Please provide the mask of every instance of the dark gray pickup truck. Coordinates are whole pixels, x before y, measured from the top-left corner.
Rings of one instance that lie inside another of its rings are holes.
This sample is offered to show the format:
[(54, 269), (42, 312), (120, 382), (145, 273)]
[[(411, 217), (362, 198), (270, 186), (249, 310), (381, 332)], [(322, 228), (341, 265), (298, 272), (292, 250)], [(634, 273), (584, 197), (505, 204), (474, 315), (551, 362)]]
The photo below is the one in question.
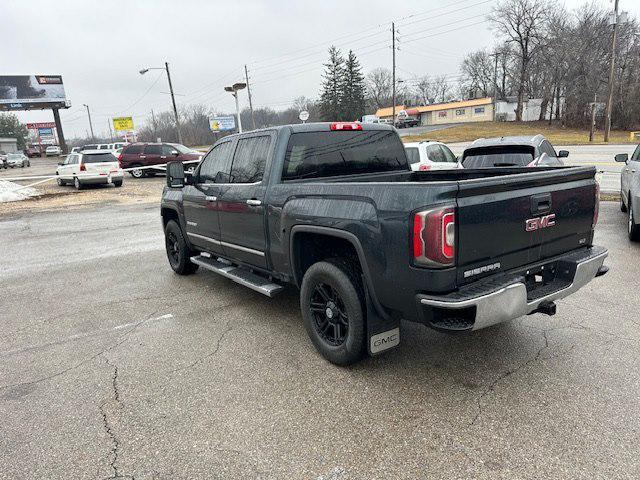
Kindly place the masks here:
[(223, 138), (212, 147), (192, 175), (185, 175), (182, 164), (170, 162), (161, 207), (169, 265), (182, 276), (203, 267), (271, 297), (290, 284), (300, 288), (300, 304), (305, 328), (318, 351), (332, 363), (346, 365), (399, 345), (401, 319), (418, 322), (441, 331), (460, 332), (475, 330), (532, 313), (555, 314), (555, 300), (568, 296), (607, 270), (603, 264), (608, 250), (592, 244), (598, 209), (598, 188), (593, 167), (463, 169), (427, 172), (411, 172), (400, 138), (390, 125), (352, 123), (320, 123), (276, 127)]

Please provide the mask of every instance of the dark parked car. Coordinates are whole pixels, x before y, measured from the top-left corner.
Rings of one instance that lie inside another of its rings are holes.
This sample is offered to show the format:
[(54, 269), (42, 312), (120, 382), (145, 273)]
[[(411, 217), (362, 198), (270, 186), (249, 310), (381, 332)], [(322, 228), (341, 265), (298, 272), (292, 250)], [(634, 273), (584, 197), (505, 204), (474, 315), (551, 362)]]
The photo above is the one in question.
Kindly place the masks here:
[(128, 172), (135, 178), (140, 178), (144, 176), (151, 176), (164, 171), (159, 169), (153, 169), (135, 168), (138, 167), (146, 167), (167, 164), (169, 161), (192, 162), (187, 164), (193, 168), (198, 160), (199, 161), (204, 154), (179, 144), (167, 143), (135, 143), (124, 146), (119, 157), (120, 163), (123, 169), (133, 169)]
[(548, 140), (542, 135), (533, 136), (518, 136), (478, 139), (465, 149), (461, 158), (463, 168), (474, 168), (519, 167), (560, 166), (564, 165), (561, 159), (568, 157), (569, 151), (562, 150), (557, 153)]
[(33, 146), (28, 146), (24, 151), (25, 155), (29, 158), (40, 157), (41, 155), (41, 151), (39, 147)]
[(349, 123), (311, 123), (276, 127), (225, 137), (212, 147), (192, 175), (185, 175), (183, 164), (169, 162), (161, 206), (168, 260), (174, 272), (185, 275), (204, 267), (267, 296), (274, 296), (288, 283), (300, 288), (300, 304), (304, 325), (315, 347), (329, 361), (343, 365), (358, 361), (363, 355), (380, 353), (400, 344), (400, 319), (418, 322), (447, 333), (475, 330), (532, 313), (555, 314), (555, 300), (566, 297), (607, 271), (603, 264), (608, 250), (592, 244), (597, 216), (598, 194), (594, 167), (464, 169), (412, 172), (397, 132), (390, 125)]

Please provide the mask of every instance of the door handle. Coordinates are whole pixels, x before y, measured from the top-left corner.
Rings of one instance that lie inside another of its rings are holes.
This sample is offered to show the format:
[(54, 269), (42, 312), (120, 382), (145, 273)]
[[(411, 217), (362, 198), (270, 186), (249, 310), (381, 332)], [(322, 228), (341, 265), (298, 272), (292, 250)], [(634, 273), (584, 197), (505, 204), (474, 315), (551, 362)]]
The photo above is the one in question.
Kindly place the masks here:
[(260, 206), (262, 202), (260, 200), (254, 199), (247, 199), (246, 202), (248, 205), (255, 206)]
[(147, 158), (145, 157), (147, 156), (142, 155), (138, 158), (143, 159)]
[(217, 197), (215, 196), (207, 196), (206, 195), (205, 200), (208, 201), (212, 202), (217, 201)]

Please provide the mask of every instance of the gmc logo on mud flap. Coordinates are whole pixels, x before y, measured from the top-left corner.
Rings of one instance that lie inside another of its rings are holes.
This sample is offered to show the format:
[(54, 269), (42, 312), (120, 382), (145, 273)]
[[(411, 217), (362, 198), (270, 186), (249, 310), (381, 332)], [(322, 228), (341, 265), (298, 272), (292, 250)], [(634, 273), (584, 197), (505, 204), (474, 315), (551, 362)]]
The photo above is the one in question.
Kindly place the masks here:
[(535, 231), (536, 230), (551, 227), (555, 225), (555, 214), (550, 214), (545, 216), (535, 218), (527, 219), (525, 222), (525, 228), (527, 232)]
[(370, 341), (370, 350), (372, 354), (380, 352), (399, 345), (399, 327), (376, 335), (371, 336)]

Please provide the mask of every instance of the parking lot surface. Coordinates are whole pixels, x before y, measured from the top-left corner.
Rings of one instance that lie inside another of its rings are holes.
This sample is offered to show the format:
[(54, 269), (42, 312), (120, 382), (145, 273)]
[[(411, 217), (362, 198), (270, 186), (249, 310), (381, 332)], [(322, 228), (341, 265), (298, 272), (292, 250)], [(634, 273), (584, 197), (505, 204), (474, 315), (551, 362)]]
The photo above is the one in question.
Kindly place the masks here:
[(534, 315), (465, 336), (450, 336), (404, 322), (401, 347), (347, 369), (326, 363), (313, 349), (302, 326), (296, 293), (292, 288), (276, 299), (267, 298), (206, 271), (189, 277), (174, 276), (165, 259), (158, 204), (112, 205), (0, 216), (0, 242), (3, 246), (0, 283), (3, 298), (0, 319), (0, 478), (95, 479), (259, 478), (263, 479), (512, 478), (640, 478), (640, 393), (639, 246), (626, 240), (626, 217), (613, 202), (602, 203), (596, 241), (610, 249), (609, 274), (559, 303), (556, 317)]

